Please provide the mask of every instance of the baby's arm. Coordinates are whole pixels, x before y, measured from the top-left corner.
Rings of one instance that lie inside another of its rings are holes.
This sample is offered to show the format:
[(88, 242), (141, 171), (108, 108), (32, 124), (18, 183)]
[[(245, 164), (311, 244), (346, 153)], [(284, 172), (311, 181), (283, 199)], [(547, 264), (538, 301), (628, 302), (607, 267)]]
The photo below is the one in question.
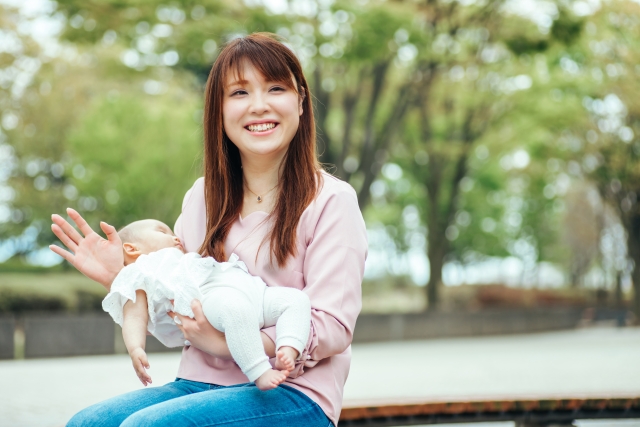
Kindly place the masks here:
[(146, 293), (141, 290), (136, 290), (136, 302), (128, 301), (123, 308), (123, 325), (122, 330), (124, 342), (132, 361), (135, 371), (141, 382), (145, 385), (152, 383), (152, 379), (145, 370), (150, 368), (145, 351), (147, 325), (148, 319), (147, 302)]

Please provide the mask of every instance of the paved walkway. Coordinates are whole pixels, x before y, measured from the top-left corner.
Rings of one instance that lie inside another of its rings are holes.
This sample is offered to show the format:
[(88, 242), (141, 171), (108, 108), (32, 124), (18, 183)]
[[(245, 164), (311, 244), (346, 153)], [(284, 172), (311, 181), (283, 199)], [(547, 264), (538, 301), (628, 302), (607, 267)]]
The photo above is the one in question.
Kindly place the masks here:
[[(640, 396), (640, 328), (591, 329), (539, 334), (354, 345), (352, 369), (345, 390), (345, 404), (366, 400), (391, 399), (408, 402), (416, 400), (481, 399), (490, 397), (583, 396)], [(141, 387), (126, 355), (11, 361), (0, 361), (0, 426), (49, 427), (61, 426), (78, 410), (103, 399)], [(179, 353), (149, 355), (153, 384), (162, 384), (172, 380), (179, 362)], [(640, 422), (629, 421), (596, 425), (601, 426), (639, 426)], [(511, 425), (493, 423), (484, 425)]]

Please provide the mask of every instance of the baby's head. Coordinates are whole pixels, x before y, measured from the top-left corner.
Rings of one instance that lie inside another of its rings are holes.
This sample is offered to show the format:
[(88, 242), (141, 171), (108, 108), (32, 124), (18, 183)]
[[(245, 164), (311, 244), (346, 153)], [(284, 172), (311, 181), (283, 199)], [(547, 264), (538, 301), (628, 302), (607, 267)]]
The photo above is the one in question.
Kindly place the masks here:
[(148, 254), (166, 248), (175, 247), (183, 252), (186, 252), (179, 239), (167, 225), (159, 221), (151, 219), (146, 219), (133, 222), (119, 230), (118, 234), (123, 243), (124, 261), (125, 265), (135, 262), (138, 257), (143, 254)]

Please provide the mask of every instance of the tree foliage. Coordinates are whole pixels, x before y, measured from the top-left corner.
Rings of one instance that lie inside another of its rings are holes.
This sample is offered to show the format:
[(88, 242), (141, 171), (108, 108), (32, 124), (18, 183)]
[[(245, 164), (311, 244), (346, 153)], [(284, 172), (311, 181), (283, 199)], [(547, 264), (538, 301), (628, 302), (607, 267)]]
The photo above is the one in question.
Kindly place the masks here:
[[(353, 184), (369, 224), (382, 223), (398, 251), (419, 250), (427, 254), (431, 270), (427, 291), (430, 307), (437, 307), (444, 263), (454, 259), (469, 264), (492, 256), (520, 258), (524, 266), (523, 281), (535, 284), (540, 261), (551, 261), (578, 277), (603, 260), (602, 250), (591, 248), (589, 257), (577, 256), (582, 236), (570, 234), (585, 206), (581, 197), (595, 184), (603, 201), (615, 206), (628, 235), (629, 255), (640, 264), (640, 220), (635, 219), (637, 199), (637, 98), (638, 6), (631, 1), (604, 2), (598, 10), (582, 11), (572, 2), (554, 2), (544, 21), (525, 15), (511, 2), (496, 0), (477, 2), (442, 1), (290, 2), (288, 10), (273, 10), (260, 2), (125, 0), (60, 0), (51, 15), (65, 22), (60, 38), (66, 53), (48, 59), (21, 96), (12, 98), (7, 90), (1, 91), (4, 112), (13, 111), (20, 121), (6, 132), (17, 163), (9, 183), (17, 193), (11, 201), (13, 220), (1, 224), (4, 235), (16, 235), (70, 203), (95, 222), (98, 218), (122, 224), (139, 217), (156, 217), (171, 224), (179, 212), (179, 199), (199, 171), (201, 88), (220, 47), (232, 38), (260, 30), (279, 34), (301, 59), (312, 87), (321, 159), (333, 173)], [(597, 246), (606, 232), (604, 224), (587, 240)], [(41, 226), (40, 243), (48, 243), (53, 236)], [(601, 217), (585, 215), (582, 219), (590, 223)], [(3, 55), (0, 61), (16, 61)], [(2, 19), (12, 15), (6, 8)]]

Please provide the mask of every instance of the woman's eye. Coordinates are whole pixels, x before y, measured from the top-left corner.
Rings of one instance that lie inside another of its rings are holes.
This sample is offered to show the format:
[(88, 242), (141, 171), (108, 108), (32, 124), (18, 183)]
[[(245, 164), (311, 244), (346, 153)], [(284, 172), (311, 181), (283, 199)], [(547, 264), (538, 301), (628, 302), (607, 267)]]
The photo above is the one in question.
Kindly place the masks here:
[(238, 90), (234, 91), (231, 95), (232, 96), (239, 95), (243, 95), (247, 93), (246, 91), (242, 90)]
[(278, 86), (271, 88), (271, 91), (284, 91), (286, 90), (282, 87)]

